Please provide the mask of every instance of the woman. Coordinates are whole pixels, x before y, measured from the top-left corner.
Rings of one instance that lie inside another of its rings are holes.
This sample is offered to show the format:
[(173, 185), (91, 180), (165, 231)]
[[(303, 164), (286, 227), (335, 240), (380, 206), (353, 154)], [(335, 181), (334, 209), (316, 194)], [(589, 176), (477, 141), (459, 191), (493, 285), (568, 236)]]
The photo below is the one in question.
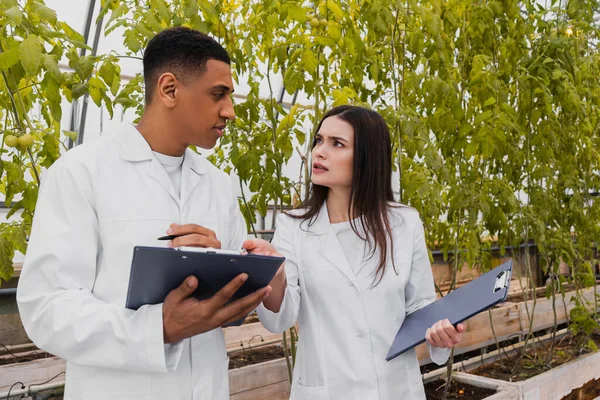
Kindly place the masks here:
[[(391, 181), (392, 168), (390, 135), (386, 123), (378, 113), (361, 107), (341, 106), (330, 110), (319, 123), (312, 150), (312, 187), (308, 200), (299, 208), (279, 217), (272, 245), (262, 240), (247, 240), (243, 246), (250, 252), (264, 254), (280, 254), (286, 257), (286, 263), (270, 284), (273, 290), (258, 309), (259, 318), (266, 328), (273, 332), (282, 332), (299, 322), (299, 342), (291, 392), (291, 399), (425, 399), (418, 361), (413, 349), (388, 362), (384, 359), (404, 317), (435, 300), (433, 277), (424, 238), (423, 225), (415, 209), (394, 202)], [(460, 341), (464, 326), (460, 323), (456, 329), (446, 319), (435, 324), (426, 332), (432, 360), (441, 365), (448, 359), (449, 348)]]

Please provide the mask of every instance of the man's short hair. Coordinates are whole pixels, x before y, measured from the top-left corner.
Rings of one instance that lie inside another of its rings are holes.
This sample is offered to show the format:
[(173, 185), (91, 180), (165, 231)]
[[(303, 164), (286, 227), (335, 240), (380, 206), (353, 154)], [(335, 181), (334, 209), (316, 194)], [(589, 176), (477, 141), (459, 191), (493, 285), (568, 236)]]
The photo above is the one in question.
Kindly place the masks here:
[(171, 72), (180, 80), (185, 82), (190, 78), (196, 77), (205, 71), (207, 61), (211, 59), (231, 64), (230, 57), (224, 48), (216, 41), (207, 35), (195, 30), (183, 27), (176, 27), (162, 31), (149, 41), (143, 55), (143, 64), (145, 87), (145, 96), (146, 104), (150, 104), (159, 76), (166, 72)]

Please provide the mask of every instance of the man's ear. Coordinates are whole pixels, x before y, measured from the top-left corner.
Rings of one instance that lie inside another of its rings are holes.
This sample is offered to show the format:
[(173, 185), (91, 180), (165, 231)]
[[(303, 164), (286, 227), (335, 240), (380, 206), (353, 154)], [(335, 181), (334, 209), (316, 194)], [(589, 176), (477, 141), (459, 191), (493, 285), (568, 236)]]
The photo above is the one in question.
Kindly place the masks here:
[(157, 91), (156, 95), (163, 104), (168, 108), (172, 108), (176, 105), (177, 101), (177, 93), (178, 87), (180, 83), (175, 76), (175, 75), (169, 72), (165, 72), (158, 78), (157, 87)]

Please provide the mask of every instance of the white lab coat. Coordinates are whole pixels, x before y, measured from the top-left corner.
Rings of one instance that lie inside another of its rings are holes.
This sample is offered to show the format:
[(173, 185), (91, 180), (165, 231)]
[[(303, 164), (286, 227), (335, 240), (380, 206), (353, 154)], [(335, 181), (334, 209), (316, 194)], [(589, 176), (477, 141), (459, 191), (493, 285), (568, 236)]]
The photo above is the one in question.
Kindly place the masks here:
[(125, 308), (133, 249), (135, 245), (167, 246), (156, 239), (164, 234), (171, 223), (195, 223), (214, 230), (223, 248), (239, 248), (246, 235), (246, 228), (229, 177), (190, 149), (186, 150), (182, 170), (182, 197), (175, 193), (167, 174), (143, 137), (132, 124), (121, 124), (115, 133), (70, 150), (53, 165), (43, 177), (30, 241), (18, 287), (17, 298), (22, 321), (29, 336), (38, 347), (67, 360), (65, 399), (145, 399), (207, 399), (228, 399), (228, 359), (221, 329), (216, 329), (172, 345), (163, 345), (162, 304), (145, 306), (134, 312)]
[[(433, 276), (424, 239), (423, 227), (417, 212), (411, 208), (403, 206), (390, 211), (397, 276), (389, 260), (382, 280), (374, 286), (374, 276), (379, 260), (379, 252), (359, 266), (356, 273), (352, 270), (335, 232), (330, 224), (327, 209), (325, 204), (312, 224), (284, 215), (279, 216), (273, 244), (286, 259), (287, 286), (280, 312), (273, 313), (261, 305), (258, 310), (259, 318), (266, 328), (273, 332), (281, 332), (299, 322), (299, 340), (290, 398), (295, 400), (354, 399), (358, 400), (425, 399), (418, 361), (414, 350), (406, 352), (389, 362), (385, 362), (385, 357), (405, 316), (435, 300)], [(449, 349), (429, 348), (432, 361), (442, 364), (448, 359)]]

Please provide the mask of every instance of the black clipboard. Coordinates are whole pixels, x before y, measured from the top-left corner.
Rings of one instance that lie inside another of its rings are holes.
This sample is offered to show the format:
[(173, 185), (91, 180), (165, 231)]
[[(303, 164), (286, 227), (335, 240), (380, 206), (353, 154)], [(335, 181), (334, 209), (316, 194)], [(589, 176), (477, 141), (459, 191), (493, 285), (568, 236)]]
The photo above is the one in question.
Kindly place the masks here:
[[(143, 305), (162, 303), (170, 291), (178, 287), (188, 276), (193, 275), (197, 278), (199, 284), (194, 296), (202, 300), (211, 297), (240, 273), (248, 273), (248, 279), (232, 297), (230, 301), (234, 301), (268, 285), (286, 258), (261, 255), (211, 252), (201, 249), (194, 251), (192, 249), (184, 250), (170, 248), (135, 246), (134, 251), (125, 308), (136, 310)], [(232, 326), (241, 325), (246, 317), (227, 325)]]
[(426, 330), (439, 320), (447, 319), (454, 325), (464, 321), (477, 314), (505, 300), (507, 296), (512, 272), (512, 259), (501, 265), (428, 305), (412, 313), (406, 317), (395, 338), (386, 357), (386, 362), (425, 341)]

